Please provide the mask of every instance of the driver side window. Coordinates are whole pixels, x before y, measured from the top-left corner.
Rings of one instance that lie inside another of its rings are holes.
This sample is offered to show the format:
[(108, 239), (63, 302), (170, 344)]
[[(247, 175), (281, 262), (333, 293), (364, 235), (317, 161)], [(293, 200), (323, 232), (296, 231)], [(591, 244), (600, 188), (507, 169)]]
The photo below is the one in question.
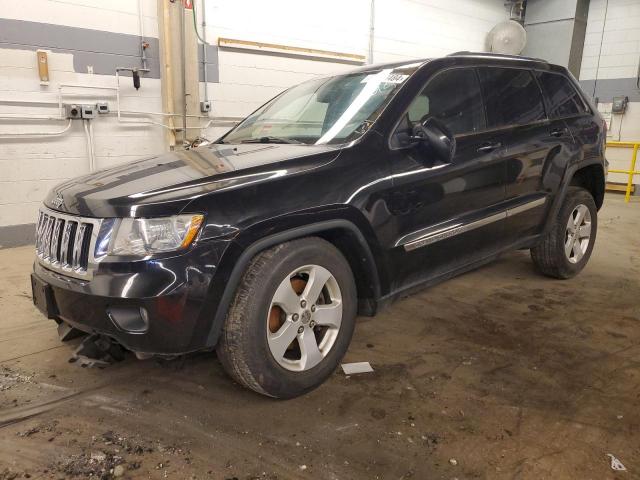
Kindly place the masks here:
[(454, 68), (440, 73), (430, 80), (424, 89), (412, 102), (393, 136), (392, 146), (397, 147), (409, 145), (409, 138), (415, 125), (430, 118), (434, 118), (445, 124), (455, 135), (473, 133), (485, 129), (485, 119), (478, 78), (473, 68)]

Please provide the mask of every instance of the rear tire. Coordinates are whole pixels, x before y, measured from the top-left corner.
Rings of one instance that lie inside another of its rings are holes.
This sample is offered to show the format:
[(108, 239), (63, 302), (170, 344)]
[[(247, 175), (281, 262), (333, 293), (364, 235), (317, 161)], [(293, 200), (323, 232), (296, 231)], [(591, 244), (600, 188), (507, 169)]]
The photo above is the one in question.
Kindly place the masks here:
[(590, 258), (595, 242), (597, 230), (597, 209), (593, 198), (589, 192), (580, 187), (570, 186), (563, 204), (551, 229), (537, 246), (531, 249), (531, 257), (537, 269), (543, 274), (554, 278), (563, 279), (572, 278), (582, 270)]
[(279, 244), (256, 255), (249, 264), (239, 285), (229, 310), (217, 349), (217, 354), (226, 372), (239, 383), (259, 393), (277, 398), (292, 398), (303, 394), (319, 386), (333, 373), (347, 350), (354, 330), (357, 302), (356, 286), (349, 264), (339, 250), (330, 243), (320, 238), (310, 237)]

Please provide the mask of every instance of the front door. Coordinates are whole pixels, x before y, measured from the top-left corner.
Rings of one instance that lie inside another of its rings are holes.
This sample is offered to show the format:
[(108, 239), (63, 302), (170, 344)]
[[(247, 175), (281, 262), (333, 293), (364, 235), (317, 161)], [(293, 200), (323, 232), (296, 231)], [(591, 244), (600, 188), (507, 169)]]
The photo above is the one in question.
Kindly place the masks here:
[[(393, 190), (388, 203), (393, 223), (392, 227), (396, 240), (391, 252), (391, 263), (397, 283), (391, 289), (401, 289), (434, 277), (438, 277), (494, 253), (500, 248), (504, 218), (499, 210), (505, 198), (505, 178), (504, 149), (500, 133), (487, 131), (485, 115), (477, 73), (474, 68), (461, 67), (445, 70), (436, 74), (412, 103), (393, 134), (390, 143), (390, 159), (393, 176)], [(412, 145), (410, 138), (414, 124), (433, 117), (448, 127), (455, 136), (457, 152), (449, 162), (439, 159), (423, 144)]]

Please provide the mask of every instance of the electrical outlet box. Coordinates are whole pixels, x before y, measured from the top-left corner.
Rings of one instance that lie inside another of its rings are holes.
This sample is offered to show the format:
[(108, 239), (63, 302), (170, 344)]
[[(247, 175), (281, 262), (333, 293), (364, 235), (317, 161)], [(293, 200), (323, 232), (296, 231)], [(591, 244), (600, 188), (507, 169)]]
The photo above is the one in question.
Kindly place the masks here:
[(82, 117), (82, 107), (81, 105), (73, 104), (65, 104), (64, 106), (65, 110), (65, 114), (66, 118), (71, 119), (81, 119)]
[(82, 118), (85, 119), (91, 119), (96, 117), (97, 108), (96, 105), (83, 105), (81, 106), (81, 110)]
[(611, 109), (612, 113), (621, 114), (625, 113), (628, 101), (628, 97), (626, 96), (620, 96), (616, 97), (613, 97), (612, 105)]
[(200, 108), (201, 112), (205, 113), (211, 111), (211, 102), (209, 101), (204, 101), (200, 102)]
[(105, 114), (109, 113), (109, 106), (107, 102), (98, 102), (96, 106), (96, 107), (98, 114)]

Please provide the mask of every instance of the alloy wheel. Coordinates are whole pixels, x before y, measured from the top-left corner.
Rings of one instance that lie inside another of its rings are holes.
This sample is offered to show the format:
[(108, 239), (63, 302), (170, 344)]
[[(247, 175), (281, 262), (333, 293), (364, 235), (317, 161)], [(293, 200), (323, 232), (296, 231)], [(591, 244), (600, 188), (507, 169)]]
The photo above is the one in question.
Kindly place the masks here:
[(290, 371), (306, 371), (316, 366), (327, 356), (337, 339), (342, 320), (342, 297), (338, 283), (330, 271), (320, 265), (306, 265), (295, 270), (284, 278), (274, 293), (267, 317), (267, 340), (272, 355), (279, 365)]
[(565, 254), (570, 263), (578, 263), (584, 256), (588, 249), (591, 237), (591, 215), (588, 207), (583, 204), (578, 204), (569, 217), (567, 224), (565, 238)]

